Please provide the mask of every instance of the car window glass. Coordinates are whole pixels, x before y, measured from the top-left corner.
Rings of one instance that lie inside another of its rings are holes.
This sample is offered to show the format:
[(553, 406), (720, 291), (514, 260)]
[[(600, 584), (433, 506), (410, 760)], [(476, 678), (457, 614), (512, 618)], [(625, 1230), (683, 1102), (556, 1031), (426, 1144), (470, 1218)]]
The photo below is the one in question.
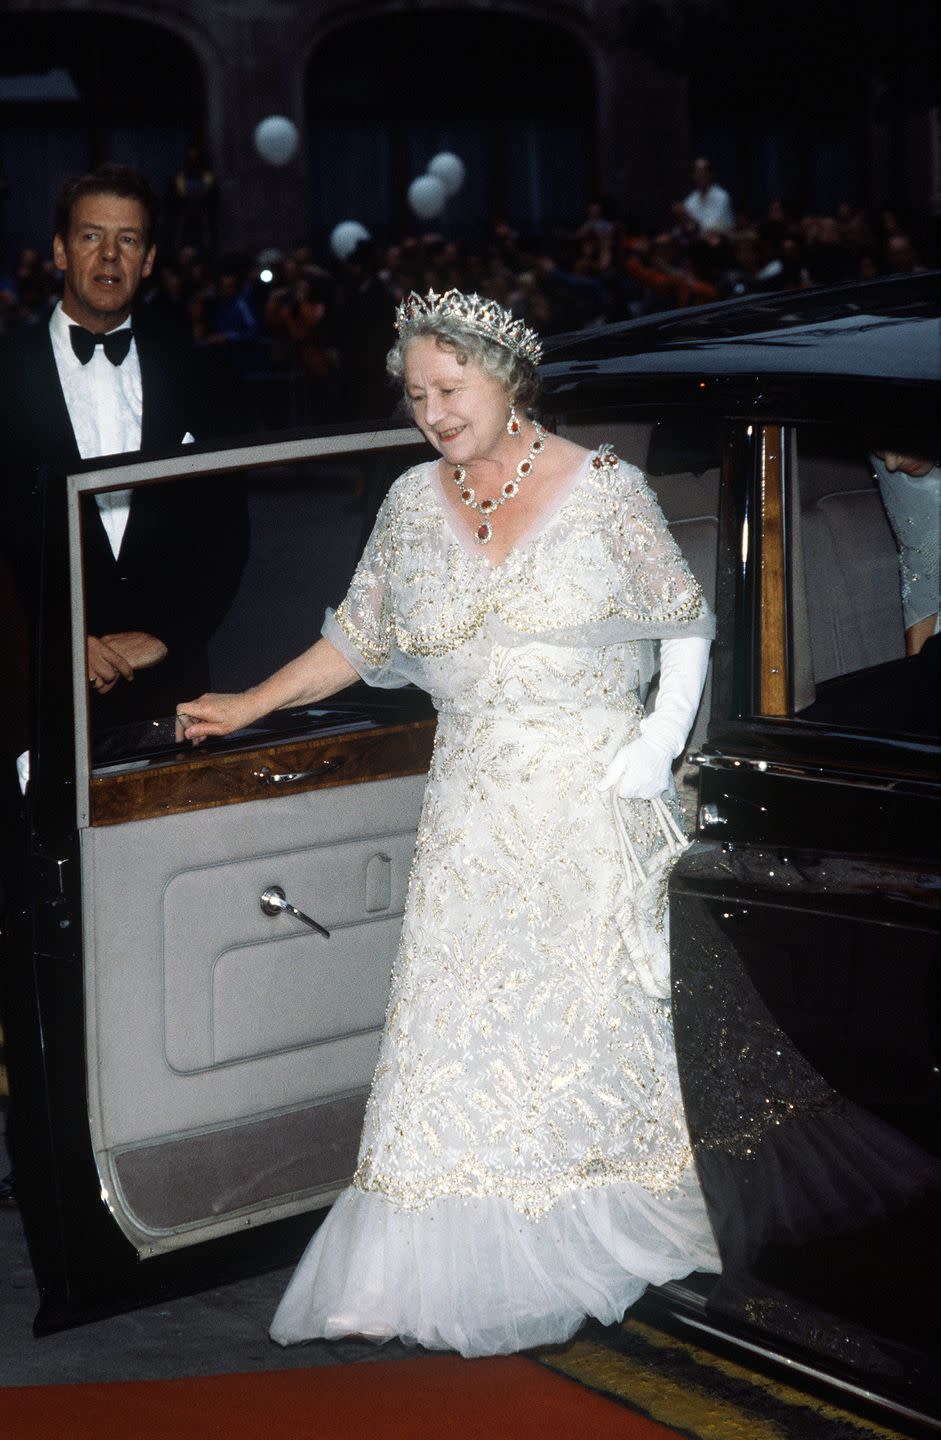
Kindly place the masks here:
[[(393, 479), (423, 454), (421, 450), (398, 448), (331, 455), (271, 466), (256, 465), (214, 474), (193, 475), (105, 495), (85, 494), (80, 503), (87, 636), (101, 645), (91, 655), (105, 679), (88, 689), (93, 769), (158, 757), (177, 748), (173, 719), (178, 703), (208, 690), (231, 691), (249, 686), (312, 644), (319, 636), (325, 609), (341, 601), (382, 499)], [(349, 706), (363, 700), (352, 687), (322, 708), (295, 714), (281, 712), (224, 745), (333, 726), (359, 723)], [(108, 689), (112, 650), (138, 661), (132, 682), (120, 677)], [(367, 692), (373, 708), (392, 701), (387, 692)]]
[(938, 722), (938, 542), (941, 472), (928, 460), (916, 465), (902, 454), (903, 466), (928, 473), (909, 476), (890, 455), (891, 473), (874, 453), (878, 438), (858, 431), (829, 431), (821, 427), (803, 427), (796, 436), (796, 485), (792, 479), (789, 507), (791, 518), (791, 601), (792, 713), (803, 719), (880, 733), (936, 734)]

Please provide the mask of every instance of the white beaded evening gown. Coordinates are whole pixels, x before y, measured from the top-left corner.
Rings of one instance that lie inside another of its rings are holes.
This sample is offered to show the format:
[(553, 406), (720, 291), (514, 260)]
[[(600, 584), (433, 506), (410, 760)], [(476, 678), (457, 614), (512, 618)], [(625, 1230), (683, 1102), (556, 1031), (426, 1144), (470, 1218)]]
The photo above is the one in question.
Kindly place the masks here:
[[(411, 1341), (472, 1355), (511, 1351), (568, 1338), (588, 1315), (613, 1323), (650, 1283), (720, 1267), (693, 1165), (679, 1090), (669, 1005), (645, 994), (627, 956), (617, 919), (629, 901), (610, 798), (596, 788), (614, 751), (636, 731), (655, 637), (711, 631), (711, 615), (640, 473), (603, 451), (587, 457), (554, 511), (497, 566), (450, 526), (434, 463), (400, 476), (383, 505), (346, 599), (323, 631), (372, 684), (416, 682), (431, 693), (440, 715), (388, 1007), (355, 1177), (316, 1232), (277, 1310), (270, 1334), (281, 1343), (354, 1334)], [(623, 818), (642, 857), (661, 841), (648, 802), (625, 803)]]

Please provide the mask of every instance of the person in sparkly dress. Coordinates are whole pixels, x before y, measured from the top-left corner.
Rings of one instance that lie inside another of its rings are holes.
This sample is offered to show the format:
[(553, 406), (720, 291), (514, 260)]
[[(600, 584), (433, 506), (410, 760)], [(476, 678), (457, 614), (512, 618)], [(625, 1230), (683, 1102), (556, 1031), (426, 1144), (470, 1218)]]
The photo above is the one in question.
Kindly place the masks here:
[[(658, 900), (628, 875), (625, 845), (640, 868), (653, 869), (678, 810), (670, 776), (699, 704), (713, 626), (711, 613), (640, 472), (603, 446), (592, 452), (545, 431), (533, 418), (541, 348), (536, 334), (494, 302), (453, 291), (403, 300), (388, 369), (400, 379), (415, 422), (439, 457), (408, 470), (392, 485), (344, 599), (311, 649), (245, 693), (180, 702), (181, 725), (191, 740), (232, 732), (275, 708), (315, 702), (361, 677), (378, 686), (421, 685), (435, 700), (438, 722), (383, 1035), (354, 1178), (315, 1234), (277, 1310), (270, 1333), (280, 1343), (355, 1334), (483, 1355), (567, 1339), (588, 1315), (614, 1323), (650, 1284), (720, 1265), (689, 1147), (676, 1066), (667, 983), (652, 981), (636, 938)], [(660, 642), (657, 706), (646, 718), (641, 700)]]

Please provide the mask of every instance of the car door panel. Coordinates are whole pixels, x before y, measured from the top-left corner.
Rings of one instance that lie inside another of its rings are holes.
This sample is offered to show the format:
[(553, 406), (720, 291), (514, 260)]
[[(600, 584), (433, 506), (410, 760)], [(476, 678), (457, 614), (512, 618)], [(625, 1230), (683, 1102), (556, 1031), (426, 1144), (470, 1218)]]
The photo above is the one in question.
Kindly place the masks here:
[[(807, 1346), (844, 1370), (874, 1377), (903, 1398), (929, 1393), (936, 1380), (923, 1348), (934, 1300), (924, 1281), (938, 1260), (937, 1161), (931, 1154), (936, 1109), (936, 931), (927, 925), (889, 926), (886, 914), (875, 938), (870, 920), (818, 913), (783, 896), (773, 905), (752, 886), (736, 887), (737, 865), (717, 846), (714, 854), (684, 857), (671, 900), (671, 929), (684, 937), (674, 970), (674, 1019), (687, 1117), (699, 1172), (722, 1257), (722, 1276), (708, 1289), (706, 1315), (769, 1337), (774, 1345)], [(897, 1013), (899, 999), (910, 1005), (908, 1024), (888, 1035), (876, 1017)]]
[[(85, 954), (89, 1072), (93, 1090), (93, 1139), (99, 1164), (115, 1149), (243, 1122), (249, 1117), (305, 1106), (369, 1086), (385, 1004), (389, 967), (400, 923), (424, 777), (284, 797), (260, 807), (236, 806), (162, 820), (93, 829), (84, 837), (83, 878), (87, 927)], [(265, 916), (258, 901), (273, 882), (330, 930), (329, 941), (287, 915)], [(384, 912), (367, 912), (366, 871), (375, 857), (384, 857), (391, 869), (390, 904)], [(206, 1211), (220, 1225), (217, 1200)], [(316, 836), (316, 845), (298, 845), (303, 835)]]

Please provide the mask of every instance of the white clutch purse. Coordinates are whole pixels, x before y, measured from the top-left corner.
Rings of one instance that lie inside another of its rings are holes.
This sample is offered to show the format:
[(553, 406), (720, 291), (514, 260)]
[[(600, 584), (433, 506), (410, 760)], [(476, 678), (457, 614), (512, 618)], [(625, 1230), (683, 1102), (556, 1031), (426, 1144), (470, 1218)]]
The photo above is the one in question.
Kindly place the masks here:
[(669, 930), (668, 883), (673, 865), (690, 843), (668, 808), (658, 796), (649, 802), (663, 835), (663, 844), (644, 864), (638, 855), (624, 822), (620, 800), (612, 790), (615, 823), (624, 866), (628, 897), (617, 917), (624, 942), (642, 988), (651, 997), (667, 1001), (671, 995), (671, 976)]

